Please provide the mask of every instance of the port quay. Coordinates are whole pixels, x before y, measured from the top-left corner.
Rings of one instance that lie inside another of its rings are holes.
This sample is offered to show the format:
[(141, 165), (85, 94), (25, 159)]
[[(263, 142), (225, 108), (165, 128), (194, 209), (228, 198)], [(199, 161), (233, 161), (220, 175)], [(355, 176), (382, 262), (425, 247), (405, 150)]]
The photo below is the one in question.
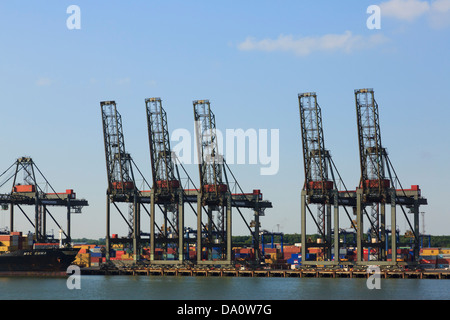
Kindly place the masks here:
[[(206, 277), (253, 277), (306, 278), (367, 278), (373, 274), (366, 270), (358, 269), (354, 270), (319, 268), (310, 268), (291, 270), (247, 270), (224, 268), (190, 268), (158, 267), (129, 267), (106, 269), (108, 268), (88, 267), (81, 269), (81, 275), (122, 275), (145, 276), (183, 276)], [(391, 278), (404, 279), (450, 279), (450, 271), (442, 269), (409, 270), (399, 269), (385, 269), (378, 272), (379, 277), (385, 279)]]

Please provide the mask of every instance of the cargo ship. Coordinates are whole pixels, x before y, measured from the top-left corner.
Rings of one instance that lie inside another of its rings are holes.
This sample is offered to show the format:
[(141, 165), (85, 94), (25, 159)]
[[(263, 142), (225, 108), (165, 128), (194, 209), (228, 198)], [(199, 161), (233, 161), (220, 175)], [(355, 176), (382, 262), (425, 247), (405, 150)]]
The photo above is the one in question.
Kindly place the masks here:
[(69, 248), (61, 247), (59, 243), (33, 243), (33, 237), (30, 233), (28, 236), (22, 236), (22, 232), (12, 232), (8, 234), (0, 234), (0, 275), (38, 275), (42, 274), (49, 275), (65, 275), (68, 268), (75, 259), (79, 249), (77, 248)]

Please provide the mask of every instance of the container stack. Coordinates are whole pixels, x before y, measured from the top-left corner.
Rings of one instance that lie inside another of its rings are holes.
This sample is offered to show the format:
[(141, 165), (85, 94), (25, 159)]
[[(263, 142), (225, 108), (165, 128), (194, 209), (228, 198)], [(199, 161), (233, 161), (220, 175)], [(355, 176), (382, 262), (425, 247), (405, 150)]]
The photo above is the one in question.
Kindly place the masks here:
[(104, 253), (105, 251), (104, 247), (98, 246), (94, 246), (96, 247), (90, 248), (90, 258), (91, 266), (96, 267), (100, 266), (101, 263), (105, 261), (104, 260), (103, 258), (105, 257)]
[(32, 235), (28, 236), (28, 235), (23, 236), (22, 232), (10, 232), (10, 234), (4, 234), (0, 235), (0, 253), (9, 252), (18, 250), (23, 249), (31, 249), (33, 245), (33, 239)]
[(253, 260), (255, 256), (253, 248), (233, 248), (233, 253), (236, 261), (251, 260)]
[(295, 246), (296, 245), (292, 246), (284, 246), (283, 249), (283, 258), (287, 260), (292, 258), (292, 255), (300, 254), (301, 252), (301, 247), (299, 246)]
[[(397, 261), (402, 262), (402, 261), (407, 262), (413, 261), (412, 260), (412, 256), (411, 252), (409, 248), (400, 248), (398, 249), (397, 250)], [(387, 256), (387, 261), (392, 261), (392, 249), (388, 249)]]
[(419, 262), (421, 267), (427, 269), (448, 269), (450, 262), (450, 248), (423, 248), (420, 252), (420, 258)]

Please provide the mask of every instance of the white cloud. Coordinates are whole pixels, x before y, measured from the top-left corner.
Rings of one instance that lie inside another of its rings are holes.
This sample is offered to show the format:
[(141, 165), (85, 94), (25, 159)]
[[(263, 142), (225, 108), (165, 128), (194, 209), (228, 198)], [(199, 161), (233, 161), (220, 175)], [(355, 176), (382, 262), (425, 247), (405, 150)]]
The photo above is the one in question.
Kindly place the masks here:
[(442, 28), (450, 25), (450, 0), (437, 0), (432, 3), (431, 7), (431, 11), (429, 17), (429, 21), (431, 26), (435, 28)]
[(276, 51), (292, 52), (300, 56), (305, 56), (317, 51), (326, 52), (331, 52), (340, 51), (346, 53), (350, 53), (356, 50), (370, 48), (386, 41), (387, 39), (383, 36), (379, 34), (368, 37), (353, 35), (349, 30), (342, 34), (328, 34), (318, 37), (303, 37), (295, 38), (291, 35), (281, 35), (276, 39), (269, 39), (257, 40), (251, 37), (249, 37), (243, 42), (238, 45), (238, 49), (244, 51), (250, 51), (252, 50), (269, 52)]
[(450, 0), (437, 0), (432, 3), (432, 9), (436, 11), (437, 12), (445, 13), (450, 11)]
[(427, 1), (413, 0), (390, 0), (380, 4), (381, 13), (382, 17), (389, 16), (397, 19), (411, 21), (421, 16), (426, 13), (430, 10), (430, 5)]
[(449, 25), (450, 17), (450, 0), (436, 0), (429, 2), (430, 1), (412, 0), (390, 0), (380, 4), (381, 13), (381, 17), (390, 17), (395, 19), (407, 21), (411, 22), (421, 17), (426, 16), (429, 22), (432, 27), (440, 28)]
[(37, 86), (47, 86), (51, 85), (52, 82), (50, 78), (44, 77), (42, 77), (38, 79), (35, 83)]

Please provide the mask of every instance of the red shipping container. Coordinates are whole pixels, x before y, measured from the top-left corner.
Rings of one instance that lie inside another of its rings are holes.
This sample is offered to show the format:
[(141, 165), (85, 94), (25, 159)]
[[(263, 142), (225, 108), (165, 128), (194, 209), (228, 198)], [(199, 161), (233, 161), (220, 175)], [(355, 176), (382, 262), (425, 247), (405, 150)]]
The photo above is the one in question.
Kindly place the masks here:
[(127, 182), (121, 183), (123, 182), (113, 182), (112, 184), (114, 189), (119, 190), (121, 189), (130, 190), (134, 189), (134, 183), (132, 182)]
[(35, 192), (35, 186), (33, 185), (18, 185), (14, 186), (14, 192)]
[[(365, 180), (365, 183), (366, 187), (371, 188), (379, 188), (380, 186), (380, 181), (378, 180)], [(389, 188), (390, 186), (390, 180), (386, 179), (382, 179), (384, 180), (381, 180), (381, 187), (384, 188)]]
[(227, 192), (228, 188), (227, 185), (223, 184), (219, 185), (218, 185), (216, 189), (216, 185), (204, 185), (204, 191), (207, 192), (216, 192), (217, 189), (217, 192), (222, 193)]
[(323, 189), (329, 190), (333, 189), (333, 182), (331, 181), (310, 181), (309, 184), (309, 189), (320, 189), (325, 188)]
[(158, 180), (160, 181), (156, 181), (157, 187), (163, 189), (171, 188), (174, 189), (178, 188), (179, 186), (180, 185), (178, 180), (173, 180), (169, 181), (163, 180)]
[(301, 252), (301, 248), (296, 246), (288, 246), (283, 248), (283, 252), (295, 253), (299, 253)]

